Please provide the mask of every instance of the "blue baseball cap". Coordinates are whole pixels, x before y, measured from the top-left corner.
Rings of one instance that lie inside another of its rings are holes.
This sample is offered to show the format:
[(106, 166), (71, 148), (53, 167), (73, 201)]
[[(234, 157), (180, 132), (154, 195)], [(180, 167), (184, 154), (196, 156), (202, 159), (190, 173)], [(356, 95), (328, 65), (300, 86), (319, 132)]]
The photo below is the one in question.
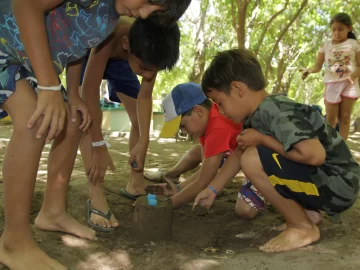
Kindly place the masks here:
[(201, 88), (200, 84), (190, 83), (178, 84), (167, 96), (166, 96), (162, 102), (162, 106), (165, 113), (165, 123), (172, 120), (193, 108), (196, 105), (198, 105), (205, 101), (207, 97), (206, 97)]

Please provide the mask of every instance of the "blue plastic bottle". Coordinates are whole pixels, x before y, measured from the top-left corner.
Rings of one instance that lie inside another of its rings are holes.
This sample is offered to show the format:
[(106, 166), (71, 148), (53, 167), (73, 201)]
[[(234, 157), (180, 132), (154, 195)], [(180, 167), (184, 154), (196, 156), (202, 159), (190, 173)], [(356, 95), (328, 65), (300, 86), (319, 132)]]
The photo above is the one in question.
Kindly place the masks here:
[(147, 195), (148, 205), (155, 206), (157, 205), (157, 199), (155, 194), (150, 194), (150, 193)]

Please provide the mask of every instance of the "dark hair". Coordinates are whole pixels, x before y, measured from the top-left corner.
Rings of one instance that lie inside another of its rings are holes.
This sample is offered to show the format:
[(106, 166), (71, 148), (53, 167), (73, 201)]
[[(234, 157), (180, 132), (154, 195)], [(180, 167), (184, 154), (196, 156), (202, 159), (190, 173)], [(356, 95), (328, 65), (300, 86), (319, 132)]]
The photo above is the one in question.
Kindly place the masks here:
[(166, 6), (166, 10), (162, 11), (157, 11), (152, 14), (151, 14), (149, 18), (153, 20), (156, 23), (163, 26), (170, 26), (177, 22), (187, 9), (191, 2), (191, 0), (156, 0), (152, 2), (154, 3), (153, 4), (159, 3), (159, 5), (163, 5)]
[(220, 52), (215, 56), (207, 70), (205, 72), (202, 79), (202, 89), (206, 94), (212, 88), (225, 93), (229, 95), (230, 86), (233, 81), (238, 81), (247, 85), (250, 90), (255, 91), (259, 91), (265, 88), (265, 79), (260, 64), (253, 53), (246, 49), (241, 48), (239, 49), (234, 49)]
[[(198, 104), (198, 105), (203, 107), (209, 110), (210, 110), (213, 103), (208, 97), (207, 99), (202, 102), (203, 103)], [(185, 112), (180, 116), (186, 116), (191, 115), (193, 108), (192, 108), (186, 112)]]
[[(348, 27), (352, 27), (352, 21), (350, 17), (347, 13), (339, 13), (335, 15), (334, 15), (331, 20), (330, 23), (330, 27), (334, 22), (338, 22), (343, 24), (347, 26)], [(349, 31), (348, 34), (348, 38), (351, 39), (355, 39), (356, 41), (356, 37), (353, 31)]]
[(143, 64), (153, 66), (161, 70), (169, 70), (173, 68), (179, 57), (179, 53), (180, 33), (178, 25), (174, 24), (169, 27), (165, 27), (155, 24), (150, 19), (145, 19), (137, 18), (131, 26), (129, 34), (129, 42), (130, 52), (133, 54), (143, 62)]

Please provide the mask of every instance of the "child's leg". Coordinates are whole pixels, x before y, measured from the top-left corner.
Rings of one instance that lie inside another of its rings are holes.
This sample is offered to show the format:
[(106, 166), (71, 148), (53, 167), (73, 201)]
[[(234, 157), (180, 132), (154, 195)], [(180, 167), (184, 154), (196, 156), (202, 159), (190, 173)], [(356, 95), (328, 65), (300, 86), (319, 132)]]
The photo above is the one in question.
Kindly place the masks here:
[(165, 176), (170, 177), (178, 177), (182, 174), (195, 168), (202, 162), (202, 155), (201, 146), (202, 145), (199, 144), (195, 145), (188, 151), (185, 154), (175, 166), (171, 168), (166, 172)]
[(163, 176), (165, 176), (174, 182), (178, 182), (179, 180), (180, 175), (197, 167), (202, 161), (202, 153), (201, 146), (202, 145), (199, 144), (195, 145), (188, 151), (185, 154), (174, 167), (171, 168), (164, 173), (163, 171), (151, 172), (145, 172), (144, 174), (145, 178), (146, 178), (152, 181), (161, 181)]
[[(129, 140), (129, 153), (136, 145), (140, 137), (139, 125), (137, 115), (137, 100), (122, 93), (118, 92), (117, 91), (117, 95), (123, 104), (129, 116), (131, 123), (131, 128)], [(146, 183), (142, 172), (136, 172), (130, 168), (130, 178), (126, 188), (127, 192), (134, 195), (145, 194)]]
[[(293, 250), (310, 244), (319, 240), (320, 234), (318, 227), (309, 219), (302, 206), (293, 200), (287, 199), (280, 194), (271, 184), (268, 176), (265, 172), (257, 148), (255, 147), (249, 147), (243, 154), (241, 160), (241, 166), (243, 171), (246, 176), (266, 199), (268, 201), (285, 217), (287, 224), (287, 229), (271, 240), (263, 246), (260, 247), (261, 250), (268, 252), (277, 252)], [(273, 166), (277, 166), (276, 161)], [(284, 168), (279, 169), (283, 170)]]
[[(108, 213), (109, 208), (102, 183), (98, 182), (94, 184), (94, 183), (89, 182), (89, 195), (91, 202), (92, 207), (104, 213)], [(82, 138), (80, 143), (80, 147), (83, 163), (86, 171), (91, 165), (92, 161), (92, 142), (89, 134), (85, 134)], [(114, 228), (119, 226), (118, 220), (112, 214), (110, 220), (107, 219), (94, 213), (90, 213), (90, 220), (93, 224), (104, 227), (114, 227)]]
[(246, 179), (247, 182), (243, 185), (241, 187), (239, 191), (238, 196), (235, 207), (235, 213), (240, 217), (246, 219), (252, 219), (256, 217), (261, 210), (265, 209), (265, 201), (263, 197), (262, 196), (252, 184)]
[(22, 270), (29, 269), (29, 265), (34, 269), (66, 269), (65, 267), (49, 257), (41, 250), (37, 246), (32, 236), (30, 225), (30, 210), (34, 187), (36, 179), (39, 162), (44, 143), (45, 136), (41, 139), (36, 139), (36, 133), (41, 123), (40, 119), (31, 130), (27, 128), (27, 122), (29, 118), (35, 110), (37, 101), (36, 93), (24, 79), (16, 83), (16, 91), (2, 104), (2, 108), (9, 113), (13, 123), (14, 129), (13, 133), (7, 148), (3, 163), (4, 200), (5, 226), (0, 242), (0, 262), (11, 269)]
[[(44, 201), (40, 212), (35, 221), (36, 227), (43, 230), (56, 231), (60, 231), (72, 234), (82, 238), (93, 239), (95, 238), (95, 231), (83, 225), (67, 214), (66, 209), (66, 194), (70, 177), (72, 172), (77, 153), (79, 143), (82, 133), (79, 128), (81, 116), (80, 113), (77, 117), (77, 122), (75, 123), (67, 120), (67, 125), (62, 133), (57, 137), (52, 145), (48, 161), (48, 177)], [(68, 110), (68, 116), (70, 113), (69, 108)]]
[(244, 219), (250, 220), (253, 219), (257, 216), (259, 212), (256, 208), (252, 207), (243, 199), (238, 197), (236, 201), (235, 210), (234, 208), (236, 215)]
[[(319, 211), (315, 210), (304, 209), (306, 213), (309, 218), (315, 225), (319, 225), (322, 223), (323, 219), (322, 215)], [(285, 224), (282, 224), (273, 228), (273, 230), (278, 231), (284, 231), (288, 228), (287, 223), (283, 223)]]
[(339, 104), (332, 104), (325, 101), (326, 113), (326, 121), (334, 128), (335, 128), (337, 123), (338, 123), (339, 117)]
[(350, 120), (353, 107), (354, 103), (355, 103), (356, 99), (349, 98), (345, 97), (342, 97), (342, 100), (340, 104), (339, 114), (340, 128), (340, 132), (339, 132), (343, 139), (346, 141), (348, 137), (350, 128)]

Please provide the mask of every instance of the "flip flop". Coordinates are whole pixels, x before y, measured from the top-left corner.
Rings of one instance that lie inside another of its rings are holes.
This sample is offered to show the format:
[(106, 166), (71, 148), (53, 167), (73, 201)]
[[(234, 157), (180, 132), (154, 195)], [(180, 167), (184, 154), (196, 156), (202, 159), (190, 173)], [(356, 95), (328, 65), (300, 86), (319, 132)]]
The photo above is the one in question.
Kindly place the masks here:
[(120, 195), (124, 197), (135, 201), (135, 200), (141, 196), (143, 196), (146, 194), (136, 195), (132, 194), (126, 191), (126, 188), (121, 188), (120, 193)]
[(110, 221), (110, 219), (112, 215), (112, 211), (110, 209), (107, 214), (99, 210), (92, 208), (91, 203), (91, 199), (87, 200), (87, 222), (89, 226), (93, 229), (97, 231), (104, 232), (111, 232), (115, 230), (115, 228), (113, 227), (103, 227), (93, 223), (90, 219), (91, 213), (93, 213), (102, 217)]

